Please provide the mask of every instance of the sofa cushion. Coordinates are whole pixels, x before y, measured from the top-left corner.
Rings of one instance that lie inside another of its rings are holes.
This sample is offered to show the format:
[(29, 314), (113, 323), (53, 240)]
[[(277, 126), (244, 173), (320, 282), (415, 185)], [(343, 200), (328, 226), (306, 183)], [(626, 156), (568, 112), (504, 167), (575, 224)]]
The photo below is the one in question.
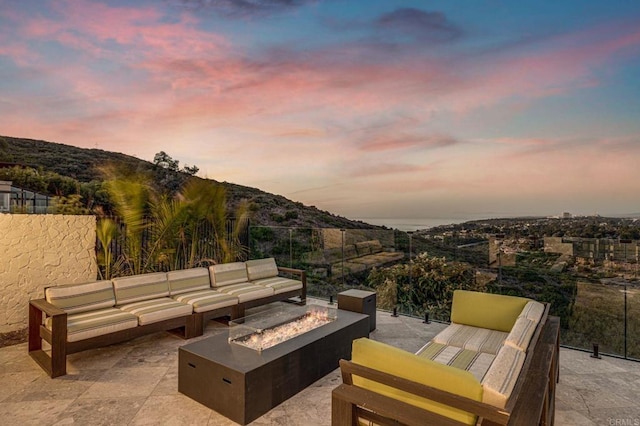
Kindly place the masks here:
[(193, 306), (193, 311), (198, 313), (205, 312), (230, 306), (236, 305), (238, 302), (238, 297), (225, 293), (210, 289), (206, 289), (187, 293), (183, 293), (173, 296), (173, 299), (179, 302), (191, 305)]
[(438, 343), (450, 346), (454, 346), (474, 351), (492, 354), (497, 354), (509, 334), (506, 332), (499, 331), (459, 324), (451, 324), (432, 339), (432, 341)]
[[(137, 327), (138, 323), (138, 318), (134, 315), (115, 308), (107, 308), (67, 315), (67, 342), (74, 342), (126, 329)], [(49, 330), (52, 326), (52, 319), (48, 317), (44, 324)]]
[(521, 313), (520, 312), (519, 318), (522, 317), (526, 318), (535, 322), (536, 324), (539, 323), (542, 318), (545, 308), (544, 304), (536, 301), (529, 301), (525, 306)]
[(522, 351), (526, 351), (537, 326), (536, 322), (525, 317), (519, 317), (513, 327), (513, 328), (505, 340), (505, 344), (509, 345)]
[(482, 400), (486, 403), (500, 408), (504, 408), (513, 390), (525, 360), (526, 354), (523, 352), (508, 345), (504, 345), (498, 353), (494, 361), (482, 380), (482, 384), (484, 391)]
[(122, 310), (138, 316), (139, 325), (143, 325), (192, 314), (193, 310), (191, 305), (182, 303), (167, 297), (157, 299), (145, 300), (119, 306), (117, 307)]
[[(482, 400), (482, 387), (477, 379), (470, 373), (461, 369), (450, 367), (385, 344), (365, 338), (353, 340), (352, 349), (352, 359), (354, 363), (456, 394), (478, 401)], [(457, 409), (437, 403), (410, 393), (405, 392), (358, 376), (353, 376), (353, 384), (359, 386), (444, 416), (472, 425), (477, 421), (475, 416)]]
[(259, 285), (271, 288), (274, 290), (274, 294), (279, 294), (303, 288), (302, 282), (298, 280), (281, 277), (275, 276), (277, 277), (268, 278), (255, 281), (252, 281), (253, 284)]
[(476, 379), (481, 381), (495, 358), (494, 354), (485, 353), (457, 347), (453, 346), (449, 346), (431, 341), (421, 348), (416, 355), (433, 360), (439, 363), (447, 365), (464, 370), (468, 371), (473, 374)]
[(128, 304), (133, 302), (154, 299), (167, 296), (169, 295), (169, 288), (166, 273), (161, 272), (159, 273), (152, 273), (116, 278), (112, 279), (116, 300), (116, 304), (121, 305)]
[(278, 276), (278, 268), (274, 258), (268, 258), (262, 259), (249, 260), (245, 262), (248, 277), (249, 281), (254, 281)]
[(227, 285), (219, 288), (218, 290), (238, 298), (238, 302), (242, 303), (253, 300), (268, 297), (274, 295), (274, 289), (267, 287), (247, 282), (237, 284)]
[(167, 278), (169, 286), (170, 295), (172, 296), (184, 293), (188, 293), (194, 291), (211, 289), (209, 273), (208, 268), (192, 268), (190, 269), (171, 271), (167, 273)]
[(451, 322), (456, 323), (506, 332), (510, 332), (517, 318), (521, 313), (529, 300), (525, 298), (461, 290), (454, 290), (451, 314)]
[(213, 265), (209, 267), (210, 278), (211, 280), (211, 285), (215, 290), (225, 286), (248, 282), (247, 268), (244, 262), (233, 262), (231, 263), (226, 263)]
[(64, 285), (45, 289), (45, 297), (48, 302), (70, 314), (111, 307), (115, 306), (115, 299), (112, 282), (108, 280), (80, 284)]

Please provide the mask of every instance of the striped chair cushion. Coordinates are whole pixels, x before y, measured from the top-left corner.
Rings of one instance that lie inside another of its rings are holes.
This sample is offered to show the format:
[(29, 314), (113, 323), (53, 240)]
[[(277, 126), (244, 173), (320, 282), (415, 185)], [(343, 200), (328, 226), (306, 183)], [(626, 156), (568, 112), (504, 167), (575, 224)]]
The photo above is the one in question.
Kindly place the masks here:
[(116, 278), (112, 279), (114, 288), (117, 305), (123, 305), (138, 301), (148, 300), (168, 296), (169, 294), (169, 288), (166, 273), (151, 273), (139, 275)]
[(172, 297), (177, 301), (183, 303), (188, 304), (193, 306), (193, 311), (199, 313), (235, 305), (238, 303), (238, 297), (218, 291), (208, 289), (187, 293), (183, 293)]
[(483, 353), (457, 347), (444, 345), (439, 343), (429, 342), (416, 353), (419, 356), (430, 359), (439, 363), (447, 365), (464, 370), (468, 371), (474, 375), (478, 381), (481, 381), (495, 358), (494, 354)]
[(529, 301), (525, 306), (523, 310), (519, 316), (519, 318), (523, 317), (533, 321), (536, 323), (539, 323), (541, 319), (544, 312), (545, 308), (544, 304), (536, 301)]
[(504, 408), (508, 399), (512, 392), (522, 368), (526, 355), (525, 353), (508, 345), (504, 345), (497, 354), (494, 361), (481, 382), (484, 390), (483, 395), (483, 402), (490, 404), (499, 408)]
[(245, 262), (248, 277), (249, 281), (254, 281), (278, 276), (278, 269), (274, 258), (268, 258), (262, 259), (249, 260)]
[(262, 298), (272, 296), (275, 291), (271, 288), (258, 285), (247, 282), (231, 285), (227, 285), (218, 289), (220, 291), (237, 297), (239, 303), (244, 303), (244, 302)]
[[(115, 308), (108, 308), (91, 311), (71, 314), (67, 315), (67, 342), (73, 342), (83, 340), (93, 337), (111, 333), (117, 331), (136, 327), (138, 324), (138, 318), (134, 315)], [(47, 318), (44, 325), (51, 330), (52, 318)]]
[(526, 317), (520, 317), (516, 322), (513, 328), (505, 340), (505, 344), (513, 347), (522, 351), (526, 351), (529, 345), (531, 339), (535, 331), (537, 324), (535, 321), (527, 319)]
[(217, 264), (209, 267), (210, 278), (211, 280), (211, 285), (215, 290), (225, 286), (248, 282), (247, 268), (244, 262), (233, 262), (231, 263)]
[(131, 313), (138, 317), (139, 324), (142, 325), (153, 323), (168, 319), (189, 315), (192, 313), (192, 305), (181, 303), (167, 297), (157, 299), (146, 300), (119, 306), (116, 306), (123, 311)]
[(45, 291), (46, 300), (53, 305), (69, 313), (79, 313), (103, 308), (114, 307), (115, 301), (112, 281), (108, 280), (79, 284), (65, 285), (47, 288)]
[(277, 277), (268, 278), (255, 281), (252, 281), (253, 284), (259, 285), (271, 288), (274, 290), (274, 294), (279, 294), (303, 288), (302, 287), (302, 282), (298, 280), (281, 277)]
[(505, 332), (453, 323), (433, 338), (432, 341), (438, 343), (450, 346), (454, 346), (474, 351), (488, 353), (493, 355), (497, 354), (509, 333)]
[(209, 272), (207, 268), (193, 268), (183, 270), (171, 271), (167, 273), (167, 278), (169, 286), (170, 295), (172, 296), (193, 291), (211, 289), (210, 283)]

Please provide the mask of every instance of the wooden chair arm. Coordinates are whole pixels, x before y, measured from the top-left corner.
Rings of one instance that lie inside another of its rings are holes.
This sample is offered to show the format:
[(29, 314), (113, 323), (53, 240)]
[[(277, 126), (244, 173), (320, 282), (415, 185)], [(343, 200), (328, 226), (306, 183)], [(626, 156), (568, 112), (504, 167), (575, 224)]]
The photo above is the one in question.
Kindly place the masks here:
[(285, 273), (289, 273), (293, 275), (297, 275), (301, 277), (302, 278), (306, 278), (306, 270), (278, 266), (278, 271), (281, 272)]
[(509, 413), (496, 407), (455, 394), (448, 392), (426, 385), (376, 370), (345, 360), (340, 360), (340, 366), (343, 376), (343, 382), (351, 386), (352, 382), (351, 374), (367, 379), (410, 393), (417, 395), (421, 397), (477, 415), (487, 420), (502, 424), (507, 424), (509, 417)]
[(64, 315), (66, 316), (67, 312), (51, 304), (44, 299), (35, 299), (29, 301), (30, 305), (34, 307), (47, 315), (47, 316), (52, 317)]
[[(351, 385), (342, 384), (332, 391), (332, 401), (337, 400), (354, 405), (360, 408), (356, 412), (356, 416), (362, 418), (369, 420), (375, 419), (382, 424), (386, 424), (391, 418), (399, 425), (417, 426), (428, 425), (451, 426), (459, 426), (464, 424), (459, 422), (393, 398), (366, 389)], [(335, 418), (334, 424), (341, 424), (339, 420)]]

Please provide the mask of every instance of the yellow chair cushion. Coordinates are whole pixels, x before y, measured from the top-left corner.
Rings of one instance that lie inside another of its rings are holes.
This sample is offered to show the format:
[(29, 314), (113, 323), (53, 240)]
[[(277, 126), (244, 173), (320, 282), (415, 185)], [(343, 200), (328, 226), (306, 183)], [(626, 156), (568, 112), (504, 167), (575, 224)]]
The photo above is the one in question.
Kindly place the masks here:
[(506, 332), (510, 332), (517, 319), (530, 299), (519, 297), (477, 292), (461, 290), (454, 291), (450, 322)]
[[(365, 338), (354, 340), (352, 347), (352, 362), (377, 370), (478, 401), (482, 401), (483, 389), (479, 381), (470, 372), (441, 364), (388, 345)], [(458, 409), (438, 403), (410, 393), (360, 377), (354, 375), (353, 380), (354, 385), (365, 388), (452, 419), (471, 425), (476, 424), (476, 416)]]

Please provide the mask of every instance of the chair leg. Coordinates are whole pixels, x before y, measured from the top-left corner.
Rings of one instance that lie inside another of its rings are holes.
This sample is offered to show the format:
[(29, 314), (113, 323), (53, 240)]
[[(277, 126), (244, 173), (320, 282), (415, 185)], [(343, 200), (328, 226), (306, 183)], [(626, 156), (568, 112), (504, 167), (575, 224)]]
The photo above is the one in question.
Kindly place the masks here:
[(60, 376), (66, 375), (66, 357), (67, 321), (66, 315), (60, 316), (52, 316), (52, 324), (51, 359), (51, 377), (54, 378)]
[(203, 336), (204, 324), (204, 317), (202, 313), (194, 313), (188, 317), (186, 321), (185, 332), (185, 338), (188, 339), (199, 336)]
[(42, 324), (42, 311), (29, 303), (29, 316), (28, 339), (28, 351), (31, 352), (43, 349), (42, 348), (42, 339), (40, 336), (40, 327)]

